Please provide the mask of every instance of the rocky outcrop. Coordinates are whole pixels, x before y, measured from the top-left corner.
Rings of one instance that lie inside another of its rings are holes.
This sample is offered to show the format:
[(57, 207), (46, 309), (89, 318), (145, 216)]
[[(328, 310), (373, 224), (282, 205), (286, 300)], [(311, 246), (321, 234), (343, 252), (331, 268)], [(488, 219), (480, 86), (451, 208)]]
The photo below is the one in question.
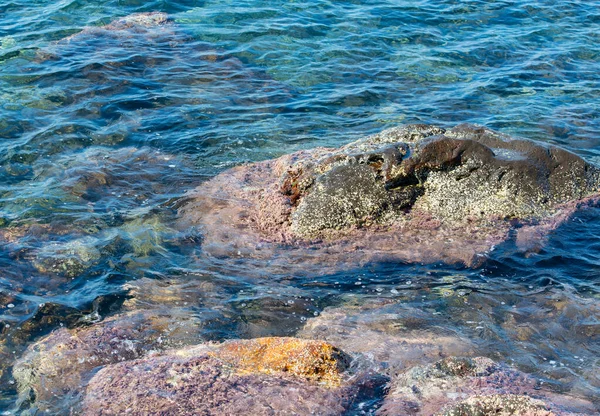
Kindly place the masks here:
[(355, 381), (348, 381), (349, 359), (343, 352), (324, 342), (289, 338), (263, 338), (261, 339), (230, 341), (218, 346), (208, 347), (202, 346), (170, 351), (162, 355), (118, 364), (106, 367), (97, 373), (89, 383), (83, 403), (83, 415), (115, 415), (119, 414), (148, 415), (168, 414), (193, 415), (250, 414), (254, 415), (299, 414), (339, 415), (349, 408), (361, 389)]
[[(393, 415), (434, 415), (474, 396), (526, 395), (544, 401), (553, 413), (563, 415), (590, 415), (598, 413), (598, 378), (595, 373), (597, 326), (591, 323), (598, 314), (593, 300), (575, 296), (568, 298), (561, 289), (559, 295), (546, 291), (522, 297), (508, 291), (488, 293), (485, 283), (478, 287), (457, 276), (444, 276), (445, 286), (440, 280), (424, 277), (420, 282), (403, 282), (388, 295), (375, 284), (365, 283), (372, 293), (378, 293), (378, 299), (363, 300), (350, 295), (341, 304), (324, 309), (317, 317), (309, 319), (297, 336), (325, 340), (355, 357), (355, 365), (362, 365), (390, 378), (389, 391), (379, 413)], [(493, 361), (480, 355), (494, 357)], [(510, 368), (501, 362), (510, 362)]]
[[(589, 402), (563, 394), (553, 393), (531, 376), (483, 357), (461, 358), (457, 339), (451, 342), (433, 334), (416, 337), (416, 333), (391, 334), (392, 327), (385, 327), (386, 317), (370, 326), (382, 327), (380, 331), (367, 327), (359, 334), (340, 334), (346, 323), (330, 329), (350, 349), (348, 353), (328, 342), (306, 338), (272, 337), (197, 344), (198, 338), (194, 330), (198, 322), (174, 311), (160, 314), (156, 309), (119, 315), (88, 327), (72, 330), (60, 329), (34, 344), (14, 366), (13, 374), (21, 395), (20, 411), (29, 406), (32, 411), (94, 415), (145, 415), (298, 414), (341, 415), (361, 412), (383, 415), (532, 415), (536, 416), (594, 414), (594, 407)], [(311, 326), (299, 335), (306, 337), (319, 328)], [(465, 351), (473, 346), (462, 345)], [(438, 356), (452, 354), (440, 360)]]
[[(530, 394), (535, 391), (536, 382), (523, 374), (497, 364), (491, 360), (483, 357), (467, 358), (459, 358), (449, 357), (432, 364), (414, 367), (397, 377), (392, 384), (385, 403), (379, 411), (379, 415), (394, 415), (398, 414), (417, 415), (426, 415), (439, 414), (440, 409), (477, 395), (517, 395)], [(499, 405), (499, 411), (508, 406)], [(459, 412), (455, 414), (464, 414)]]
[(465, 358), (449, 357), (430, 364), (411, 368), (394, 379), (383, 405), (376, 413), (381, 416), (388, 415), (483, 416), (499, 415), (511, 416), (542, 416), (594, 414), (594, 409), (591, 403), (553, 393), (528, 375), (484, 357)]
[(488, 415), (505, 416), (554, 416), (557, 414), (547, 409), (547, 405), (542, 401), (531, 398), (527, 396), (506, 394), (504, 395), (474, 396), (465, 400), (438, 414), (440, 416), (484, 416)]
[(426, 125), (410, 125), (385, 131), (337, 149), (320, 148), (297, 152), (277, 159), (234, 168), (199, 186), (179, 211), (182, 227), (198, 225), (204, 230), (206, 250), (217, 254), (234, 252), (251, 256), (267, 256), (281, 243), (301, 249), (296, 253), (303, 256), (302, 248), (325, 249), (332, 264), (345, 260), (349, 251), (362, 250), (363, 261), (384, 258), (409, 261), (443, 261), (473, 264), (482, 255), (507, 238), (511, 228), (517, 225), (529, 227), (521, 243), (527, 245), (526, 237), (538, 238), (564, 220), (577, 204), (597, 195), (600, 182), (600, 171), (574, 154), (562, 149), (506, 136), (481, 127), (461, 125), (449, 130)]
[(197, 333), (198, 321), (181, 310), (159, 311), (160, 310), (133, 312), (109, 318), (96, 325), (70, 330), (62, 328), (53, 332), (30, 346), (24, 354), (14, 365), (13, 375), (18, 386), (20, 402), (32, 401), (38, 410), (61, 413), (61, 408), (68, 408), (70, 404), (78, 400), (82, 388), (93, 374), (94, 370), (105, 365), (138, 358), (150, 353), (174, 347), (199, 342), (199, 337)]

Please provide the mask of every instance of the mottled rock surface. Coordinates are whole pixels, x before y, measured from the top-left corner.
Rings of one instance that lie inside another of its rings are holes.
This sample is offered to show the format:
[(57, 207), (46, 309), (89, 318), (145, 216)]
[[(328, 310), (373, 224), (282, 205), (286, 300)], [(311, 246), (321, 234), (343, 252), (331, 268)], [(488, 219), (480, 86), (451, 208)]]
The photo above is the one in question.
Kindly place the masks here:
[(549, 410), (547, 406), (544, 402), (526, 396), (508, 394), (504, 395), (474, 396), (449, 408), (438, 414), (440, 416), (485, 416), (489, 415), (504, 416), (555, 416), (556, 414)]
[(105, 35), (109, 32), (112, 36), (119, 37), (130, 37), (136, 34), (150, 34), (149, 30), (153, 28), (160, 28), (167, 27), (172, 23), (167, 14), (160, 12), (144, 12), (128, 15), (113, 21), (106, 25), (94, 27), (96, 26), (85, 27), (82, 31), (60, 40), (58, 43), (63, 44), (76, 40), (80, 40), (86, 37), (92, 37), (101, 34)]
[[(477, 404), (458, 404), (476, 396), (495, 397), (500, 401), (499, 414), (508, 414), (509, 404), (504, 401), (506, 395), (529, 396), (543, 401), (547, 409), (559, 415), (592, 415), (598, 412), (591, 394), (571, 383), (569, 389), (558, 392), (552, 389), (552, 377), (565, 377), (545, 370), (544, 362), (533, 364), (536, 354), (529, 355), (527, 363), (519, 359), (519, 369), (536, 374), (530, 375), (488, 358), (477, 356), (484, 352), (499, 357), (504, 356), (503, 361), (518, 363), (512, 359), (513, 355), (526, 356), (519, 348), (524, 338), (520, 337), (515, 342), (509, 326), (497, 336), (483, 330), (487, 325), (475, 311), (494, 307), (474, 296), (451, 294), (448, 288), (440, 288), (438, 295), (444, 300), (439, 303), (432, 302), (428, 307), (415, 307), (412, 297), (397, 299), (382, 299), (365, 302), (348, 300), (345, 304), (325, 309), (319, 316), (308, 320), (297, 336), (322, 339), (342, 349), (354, 357), (353, 365), (370, 369), (388, 377), (390, 381), (386, 399), (377, 412), (384, 415), (432, 415), (446, 410), (450, 411), (456, 405), (465, 411), (464, 415), (484, 415), (497, 413), (476, 413)], [(545, 324), (540, 321), (535, 327), (542, 335), (539, 341), (547, 344), (546, 326), (557, 326), (554, 320)], [(527, 313), (529, 320), (536, 310), (518, 305), (518, 307), (506, 306), (514, 314)], [(467, 337), (469, 326), (478, 326), (478, 338)], [(528, 349), (539, 352), (544, 349), (528, 343)], [(504, 296), (493, 296), (490, 301), (500, 303)], [(545, 305), (542, 315), (548, 320), (549, 308)], [(468, 314), (460, 315), (459, 310), (470, 310)], [(593, 385), (594, 376), (585, 378)], [(574, 370), (562, 367), (567, 374)], [(429, 291), (423, 291), (430, 296), (435, 296)], [(481, 406), (487, 406), (485, 399)], [(553, 299), (552, 304), (559, 304)]]
[(337, 149), (319, 148), (294, 153), (277, 159), (234, 168), (199, 186), (180, 209), (180, 227), (199, 226), (205, 234), (205, 250), (211, 254), (271, 257), (285, 244), (288, 258), (310, 257), (310, 250), (329, 254), (323, 262), (339, 264), (354, 258), (354, 262), (391, 259), (409, 261), (441, 261), (475, 264), (479, 257), (507, 238), (512, 226), (526, 226), (519, 242), (527, 247), (529, 238), (537, 239), (564, 220), (581, 203), (597, 196), (600, 182), (599, 170), (574, 154), (562, 149), (512, 138), (478, 126), (461, 125), (449, 130), (432, 126), (409, 125), (382, 132)]
[(414, 367), (399, 375), (391, 384), (389, 392), (383, 406), (378, 410), (377, 415), (401, 415), (476, 416), (500, 415), (541, 416), (587, 414), (593, 414), (594, 410), (590, 403), (573, 398), (570, 403), (568, 399), (545, 389), (533, 378), (516, 370), (483, 357), (466, 358), (448, 357), (432, 364)]
[(258, 339), (227, 342), (219, 346), (208, 347), (202, 346), (170, 351), (162, 355), (108, 366), (98, 372), (90, 382), (83, 403), (83, 415), (154, 415), (163, 414), (196, 415), (250, 414), (255, 415), (291, 414), (306, 415), (310, 414), (331, 415), (341, 415), (351, 404), (358, 391), (356, 385), (346, 381), (347, 357), (334, 347), (323, 342), (288, 338), (264, 338)]
[(150, 353), (176, 346), (184, 345), (198, 342), (197, 327), (198, 321), (184, 312), (175, 310), (165, 311), (153, 310), (151, 311), (133, 312), (109, 318), (93, 326), (69, 330), (62, 328), (53, 332), (30, 346), (24, 354), (14, 365), (13, 375), (18, 385), (21, 401), (33, 400), (35, 408), (52, 412), (66, 405), (70, 401), (77, 400), (82, 388), (92, 375), (96, 368), (109, 364), (138, 358)]
[(388, 304), (376, 302), (371, 304), (349, 305), (329, 308), (321, 312), (319, 316), (308, 320), (303, 329), (297, 335), (301, 337), (322, 339), (350, 353), (364, 357), (364, 364), (377, 371), (388, 376), (393, 377), (410, 367), (436, 361), (441, 357), (472, 354), (475, 347), (472, 342), (462, 337), (450, 328), (445, 329), (432, 325), (432, 321), (440, 319), (410, 306), (400, 306), (395, 302)]
[(226, 364), (234, 367), (241, 373), (263, 373), (267, 374), (284, 373), (315, 381), (325, 385), (337, 386), (342, 382), (341, 373), (349, 366), (350, 358), (344, 353), (330, 344), (324, 342), (293, 338), (266, 337), (244, 341), (229, 342), (220, 347), (213, 355)]

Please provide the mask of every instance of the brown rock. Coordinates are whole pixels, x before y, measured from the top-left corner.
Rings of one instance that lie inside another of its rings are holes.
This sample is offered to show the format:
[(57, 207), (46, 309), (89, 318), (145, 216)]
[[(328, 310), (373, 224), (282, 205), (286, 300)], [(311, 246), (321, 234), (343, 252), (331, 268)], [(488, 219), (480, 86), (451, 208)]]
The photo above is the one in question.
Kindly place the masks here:
[(198, 187), (179, 210), (180, 227), (199, 226), (204, 232), (204, 250), (211, 255), (268, 258), (272, 267), (280, 265), (278, 255), (284, 252), (281, 262), (310, 264), (313, 259), (322, 267), (337, 268), (366, 262), (388, 260), (416, 262), (444, 261), (477, 264), (485, 254), (507, 238), (512, 227), (517, 224), (525, 227), (518, 244), (526, 248), (534, 246), (527, 240), (539, 240), (569, 216), (579, 205), (597, 197), (600, 181), (600, 171), (579, 157), (562, 149), (516, 139), (476, 126), (462, 125), (447, 131), (437, 127), (412, 125), (386, 131), (337, 149), (318, 148), (294, 153), (277, 159), (238, 167), (225, 172)]
[(235, 367), (240, 373), (258, 373), (273, 374), (282, 372), (297, 377), (315, 381), (327, 386), (339, 386), (342, 380), (341, 373), (348, 368), (350, 360), (348, 356), (338, 349), (325, 342), (285, 337), (268, 337), (254, 339), (228, 342), (211, 354), (226, 364)]

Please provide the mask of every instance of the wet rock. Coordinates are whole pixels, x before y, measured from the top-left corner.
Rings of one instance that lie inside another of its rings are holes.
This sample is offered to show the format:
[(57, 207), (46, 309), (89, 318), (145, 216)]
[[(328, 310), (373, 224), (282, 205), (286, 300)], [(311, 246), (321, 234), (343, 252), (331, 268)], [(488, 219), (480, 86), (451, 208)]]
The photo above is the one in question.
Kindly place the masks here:
[(202, 346), (167, 352), (163, 355), (108, 366), (101, 370), (89, 383), (83, 403), (83, 415), (148, 414), (212, 415), (233, 414), (271, 415), (276, 414), (301, 414), (340, 415), (349, 407), (357, 392), (357, 387), (346, 380), (347, 358), (342, 352), (324, 342), (301, 340), (290, 338), (267, 338), (243, 341), (233, 341), (208, 349)]
[(97, 242), (95, 238), (88, 237), (61, 243), (52, 243), (45, 246), (36, 251), (33, 263), (34, 267), (41, 273), (55, 273), (67, 277), (75, 277), (80, 275), (96, 263), (101, 257), (100, 252), (96, 247)]
[[(382, 407), (378, 411), (378, 415), (435, 415), (454, 416), (521, 415), (544, 416), (574, 414), (571, 407), (576, 403), (577, 399), (570, 403), (560, 396), (545, 390), (532, 377), (483, 357), (466, 358), (456, 357), (449, 357), (432, 364), (414, 367), (405, 372), (392, 381), (388, 395)], [(593, 412), (593, 408), (588, 402), (584, 407), (585, 415), (589, 411)], [(568, 404), (558, 407), (554, 400)]]
[(39, 176), (48, 177), (58, 177), (57, 183), (63, 191), (87, 201), (97, 203), (102, 202), (103, 198), (113, 198), (118, 197), (125, 200), (133, 200), (138, 206), (153, 199), (154, 195), (161, 195), (172, 190), (173, 180), (166, 180), (176, 167), (181, 175), (178, 180), (184, 183), (192, 173), (191, 169), (175, 156), (147, 148), (126, 147), (115, 149), (98, 146), (94, 146), (77, 153), (71, 153), (54, 160), (39, 164), (35, 171)]
[(16, 343), (24, 343), (31, 340), (37, 336), (43, 335), (51, 331), (47, 328), (54, 328), (59, 326), (65, 326), (70, 327), (79, 324), (83, 324), (84, 315), (80, 310), (63, 305), (49, 302), (39, 305), (38, 309), (31, 317), (21, 324), (19, 330), (14, 333), (11, 340)]
[[(92, 38), (101, 35), (105, 36), (109, 34), (120, 37), (130, 37), (139, 34), (143, 34), (147, 35), (151, 34), (150, 29), (168, 27), (172, 22), (166, 13), (158, 12), (146, 12), (144, 13), (137, 13), (125, 16), (106, 25), (94, 27), (93, 26), (84, 28), (82, 31), (60, 40), (57, 44), (67, 44), (74, 41), (79, 41), (86, 38)], [(43, 54), (41, 57), (45, 57)]]
[(365, 365), (382, 374), (393, 377), (410, 367), (432, 362), (446, 356), (473, 354), (475, 345), (450, 329), (440, 329), (438, 317), (401, 303), (373, 302), (355, 305), (349, 304), (338, 307), (328, 308), (321, 312), (319, 316), (308, 320), (302, 330), (298, 332), (298, 337), (323, 339), (356, 356), (362, 356)]
[(237, 341), (225, 343), (214, 355), (228, 365), (234, 366), (240, 372), (273, 374), (282, 372), (293, 376), (318, 382), (323, 385), (334, 386), (339, 386), (342, 380), (341, 373), (348, 368), (351, 358), (338, 349), (325, 342), (293, 338), (266, 337), (244, 341)]
[(513, 395), (506, 395), (474, 396), (438, 414), (440, 416), (485, 416), (489, 415), (512, 416), (554, 416), (556, 413), (549, 411), (545, 403), (539, 400), (533, 399), (527, 396)]
[(125, 16), (112, 22), (108, 25), (104, 26), (105, 29), (116, 30), (129, 29), (133, 27), (152, 27), (166, 24), (171, 21), (166, 13), (158, 12), (146, 12), (144, 13), (138, 13)]
[(184, 311), (178, 310), (163, 311), (154, 310), (152, 311), (134, 312), (109, 318), (98, 324), (92, 326), (70, 330), (62, 328), (53, 332), (30, 346), (20, 359), (14, 364), (13, 375), (18, 385), (20, 401), (25, 402), (32, 401), (32, 408), (60, 413), (60, 409), (67, 407), (78, 398), (81, 389), (93, 374), (96, 368), (109, 364), (139, 358), (149, 353), (199, 341), (197, 320)]
[(123, 285), (123, 289), (127, 291), (127, 298), (123, 305), (125, 309), (132, 311), (142, 309), (154, 309), (158, 307), (168, 307), (175, 308), (202, 303), (208, 303), (214, 307), (218, 307), (220, 303), (224, 301), (222, 292), (224, 291), (207, 279), (202, 279), (198, 276), (193, 276), (195, 279), (185, 279), (181, 277), (178, 279), (157, 279), (143, 278), (131, 281)]
[(463, 124), (447, 131), (434, 126), (410, 125), (389, 130), (336, 149), (321, 148), (293, 153), (277, 159), (234, 168), (199, 186), (179, 210), (181, 227), (200, 226), (204, 233), (204, 246), (207, 252), (224, 255), (235, 251), (247, 256), (268, 258), (279, 252), (281, 242), (292, 248), (286, 254), (287, 258), (310, 257), (310, 251), (320, 250), (327, 253), (325, 263), (339, 264), (354, 256), (354, 263), (377, 260), (442, 261), (476, 264), (480, 257), (507, 238), (512, 227), (525, 226), (520, 240), (538, 239), (566, 219), (580, 204), (598, 196), (600, 171), (577, 156), (563, 149), (512, 138), (481, 127)]

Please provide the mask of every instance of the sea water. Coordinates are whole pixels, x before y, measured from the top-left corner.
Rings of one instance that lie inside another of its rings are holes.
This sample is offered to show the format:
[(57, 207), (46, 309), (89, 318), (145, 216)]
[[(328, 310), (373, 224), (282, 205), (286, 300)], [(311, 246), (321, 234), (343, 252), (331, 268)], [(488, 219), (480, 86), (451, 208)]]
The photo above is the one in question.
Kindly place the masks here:
[[(595, 163), (600, 163), (600, 1), (261, 1), (241, 0), (172, 1), (0, 0), (0, 401), (2, 408), (11, 409), (17, 396), (10, 368), (26, 347), (54, 329), (90, 324), (118, 312), (133, 288), (168, 287), (180, 297), (154, 299), (147, 302), (176, 303), (203, 320), (202, 337), (209, 340), (295, 334), (323, 312), (348, 304), (381, 302), (401, 319), (431, 331), (449, 331), (473, 344), (479, 354), (512, 364), (560, 390), (600, 403), (600, 211), (594, 206), (582, 210), (550, 235), (537, 250), (522, 254), (511, 240), (489, 252), (487, 261), (475, 268), (441, 264), (367, 264), (332, 273), (312, 268), (265, 269), (248, 259), (203, 257), (201, 232), (185, 234), (173, 227), (177, 206), (185, 192), (230, 167), (316, 146), (340, 146), (365, 135), (404, 123), (428, 123), (446, 127), (465, 122), (481, 124), (498, 131), (564, 147)], [(142, 12), (165, 12), (171, 22), (157, 32), (114, 35), (92, 30), (125, 16)], [(410, 311), (419, 311), (419, 318), (410, 319)]]

